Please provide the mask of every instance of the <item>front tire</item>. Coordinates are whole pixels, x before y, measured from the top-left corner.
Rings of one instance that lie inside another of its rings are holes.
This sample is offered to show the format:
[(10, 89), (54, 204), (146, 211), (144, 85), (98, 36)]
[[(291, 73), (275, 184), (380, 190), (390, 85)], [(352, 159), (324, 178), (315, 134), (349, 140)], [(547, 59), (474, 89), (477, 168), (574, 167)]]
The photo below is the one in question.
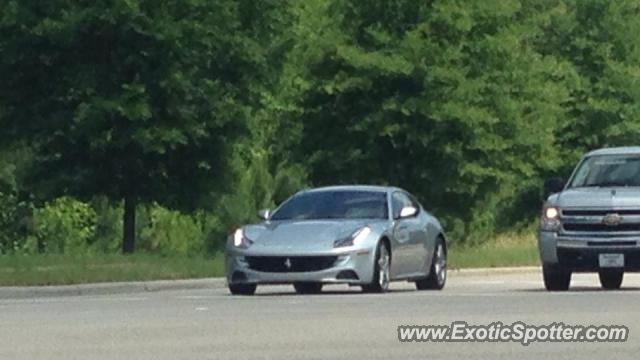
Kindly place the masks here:
[(599, 271), (599, 278), (601, 285), (604, 289), (611, 290), (619, 289), (621, 286), (623, 280), (624, 272), (623, 270), (613, 269), (604, 269)]
[(301, 282), (297, 283), (294, 283), (294, 286), (296, 293), (301, 294), (317, 294), (321, 292), (323, 284), (322, 283), (306, 282)]
[(373, 271), (373, 277), (371, 283), (362, 286), (363, 292), (380, 293), (388, 291), (390, 276), (390, 258), (389, 251), (386, 244), (382, 241), (377, 245)]
[(447, 274), (446, 263), (446, 252), (443, 238), (438, 238), (435, 249), (430, 269), (428, 276), (415, 282), (417, 290), (440, 290), (444, 288), (446, 281)]
[(256, 284), (229, 284), (229, 289), (232, 295), (252, 295), (255, 293), (257, 286)]
[(555, 268), (547, 266), (543, 266), (543, 277), (545, 288), (549, 291), (565, 291), (569, 289), (572, 274), (571, 271)]

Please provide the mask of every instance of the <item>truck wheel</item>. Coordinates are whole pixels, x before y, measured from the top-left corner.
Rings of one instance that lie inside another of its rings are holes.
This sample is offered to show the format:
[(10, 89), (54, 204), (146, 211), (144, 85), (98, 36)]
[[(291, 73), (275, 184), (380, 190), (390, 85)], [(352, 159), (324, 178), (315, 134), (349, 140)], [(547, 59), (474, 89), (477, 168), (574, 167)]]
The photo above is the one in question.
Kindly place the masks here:
[(623, 270), (613, 269), (604, 269), (599, 271), (599, 278), (601, 285), (605, 289), (610, 290), (619, 289), (623, 280), (624, 272)]
[(545, 287), (548, 291), (565, 291), (569, 289), (571, 278), (572, 273), (569, 271), (552, 267), (543, 266), (543, 276)]
[(252, 295), (255, 293), (257, 286), (256, 284), (229, 284), (229, 289), (232, 295)]

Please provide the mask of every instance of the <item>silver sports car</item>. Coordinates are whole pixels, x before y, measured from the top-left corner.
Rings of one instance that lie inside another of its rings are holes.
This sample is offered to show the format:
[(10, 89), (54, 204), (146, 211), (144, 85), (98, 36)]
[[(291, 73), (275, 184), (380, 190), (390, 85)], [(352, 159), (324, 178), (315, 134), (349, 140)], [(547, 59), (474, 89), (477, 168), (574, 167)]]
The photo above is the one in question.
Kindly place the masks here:
[(390, 281), (402, 280), (415, 282), (417, 289), (441, 289), (445, 286), (447, 248), (443, 230), (438, 220), (423, 208), (411, 194), (399, 188), (370, 186), (338, 186), (302, 191), (289, 198), (273, 211), (261, 210), (258, 214), (264, 221), (258, 224), (242, 226), (229, 237), (226, 247), (226, 273), (228, 286), (232, 294), (252, 295), (258, 284), (277, 284), (292, 283), (298, 293), (319, 293), (324, 284), (342, 283), (361, 286), (366, 292), (383, 292), (387, 290)]

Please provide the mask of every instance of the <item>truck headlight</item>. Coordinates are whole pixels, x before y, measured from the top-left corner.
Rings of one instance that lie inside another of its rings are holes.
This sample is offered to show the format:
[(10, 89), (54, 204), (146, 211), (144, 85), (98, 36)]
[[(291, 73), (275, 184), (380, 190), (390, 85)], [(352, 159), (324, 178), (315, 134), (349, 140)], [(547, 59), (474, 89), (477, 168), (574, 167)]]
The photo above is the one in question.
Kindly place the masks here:
[(540, 225), (540, 229), (544, 231), (558, 231), (561, 225), (560, 220), (560, 208), (553, 206), (545, 206), (543, 209), (543, 213), (541, 219)]
[(548, 207), (545, 209), (545, 213), (544, 215), (547, 220), (554, 220), (559, 218), (559, 209), (556, 207)]

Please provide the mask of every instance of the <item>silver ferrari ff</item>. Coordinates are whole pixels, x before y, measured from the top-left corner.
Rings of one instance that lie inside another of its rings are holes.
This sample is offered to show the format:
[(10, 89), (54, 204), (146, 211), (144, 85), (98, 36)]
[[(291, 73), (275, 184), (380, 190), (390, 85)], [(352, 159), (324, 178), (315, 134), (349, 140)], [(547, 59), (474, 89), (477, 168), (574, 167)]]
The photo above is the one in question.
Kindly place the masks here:
[(439, 221), (422, 207), (415, 197), (400, 188), (371, 186), (335, 186), (302, 191), (289, 198), (273, 211), (263, 210), (257, 212), (264, 222), (238, 228), (227, 240), (225, 261), (227, 282), (231, 294), (250, 295), (254, 293), (258, 284), (293, 284), (297, 293), (319, 293), (323, 285), (341, 283), (361, 286), (365, 292), (386, 292), (390, 281), (402, 280), (415, 282), (417, 289), (441, 289), (445, 286), (447, 246), (444, 233)]

